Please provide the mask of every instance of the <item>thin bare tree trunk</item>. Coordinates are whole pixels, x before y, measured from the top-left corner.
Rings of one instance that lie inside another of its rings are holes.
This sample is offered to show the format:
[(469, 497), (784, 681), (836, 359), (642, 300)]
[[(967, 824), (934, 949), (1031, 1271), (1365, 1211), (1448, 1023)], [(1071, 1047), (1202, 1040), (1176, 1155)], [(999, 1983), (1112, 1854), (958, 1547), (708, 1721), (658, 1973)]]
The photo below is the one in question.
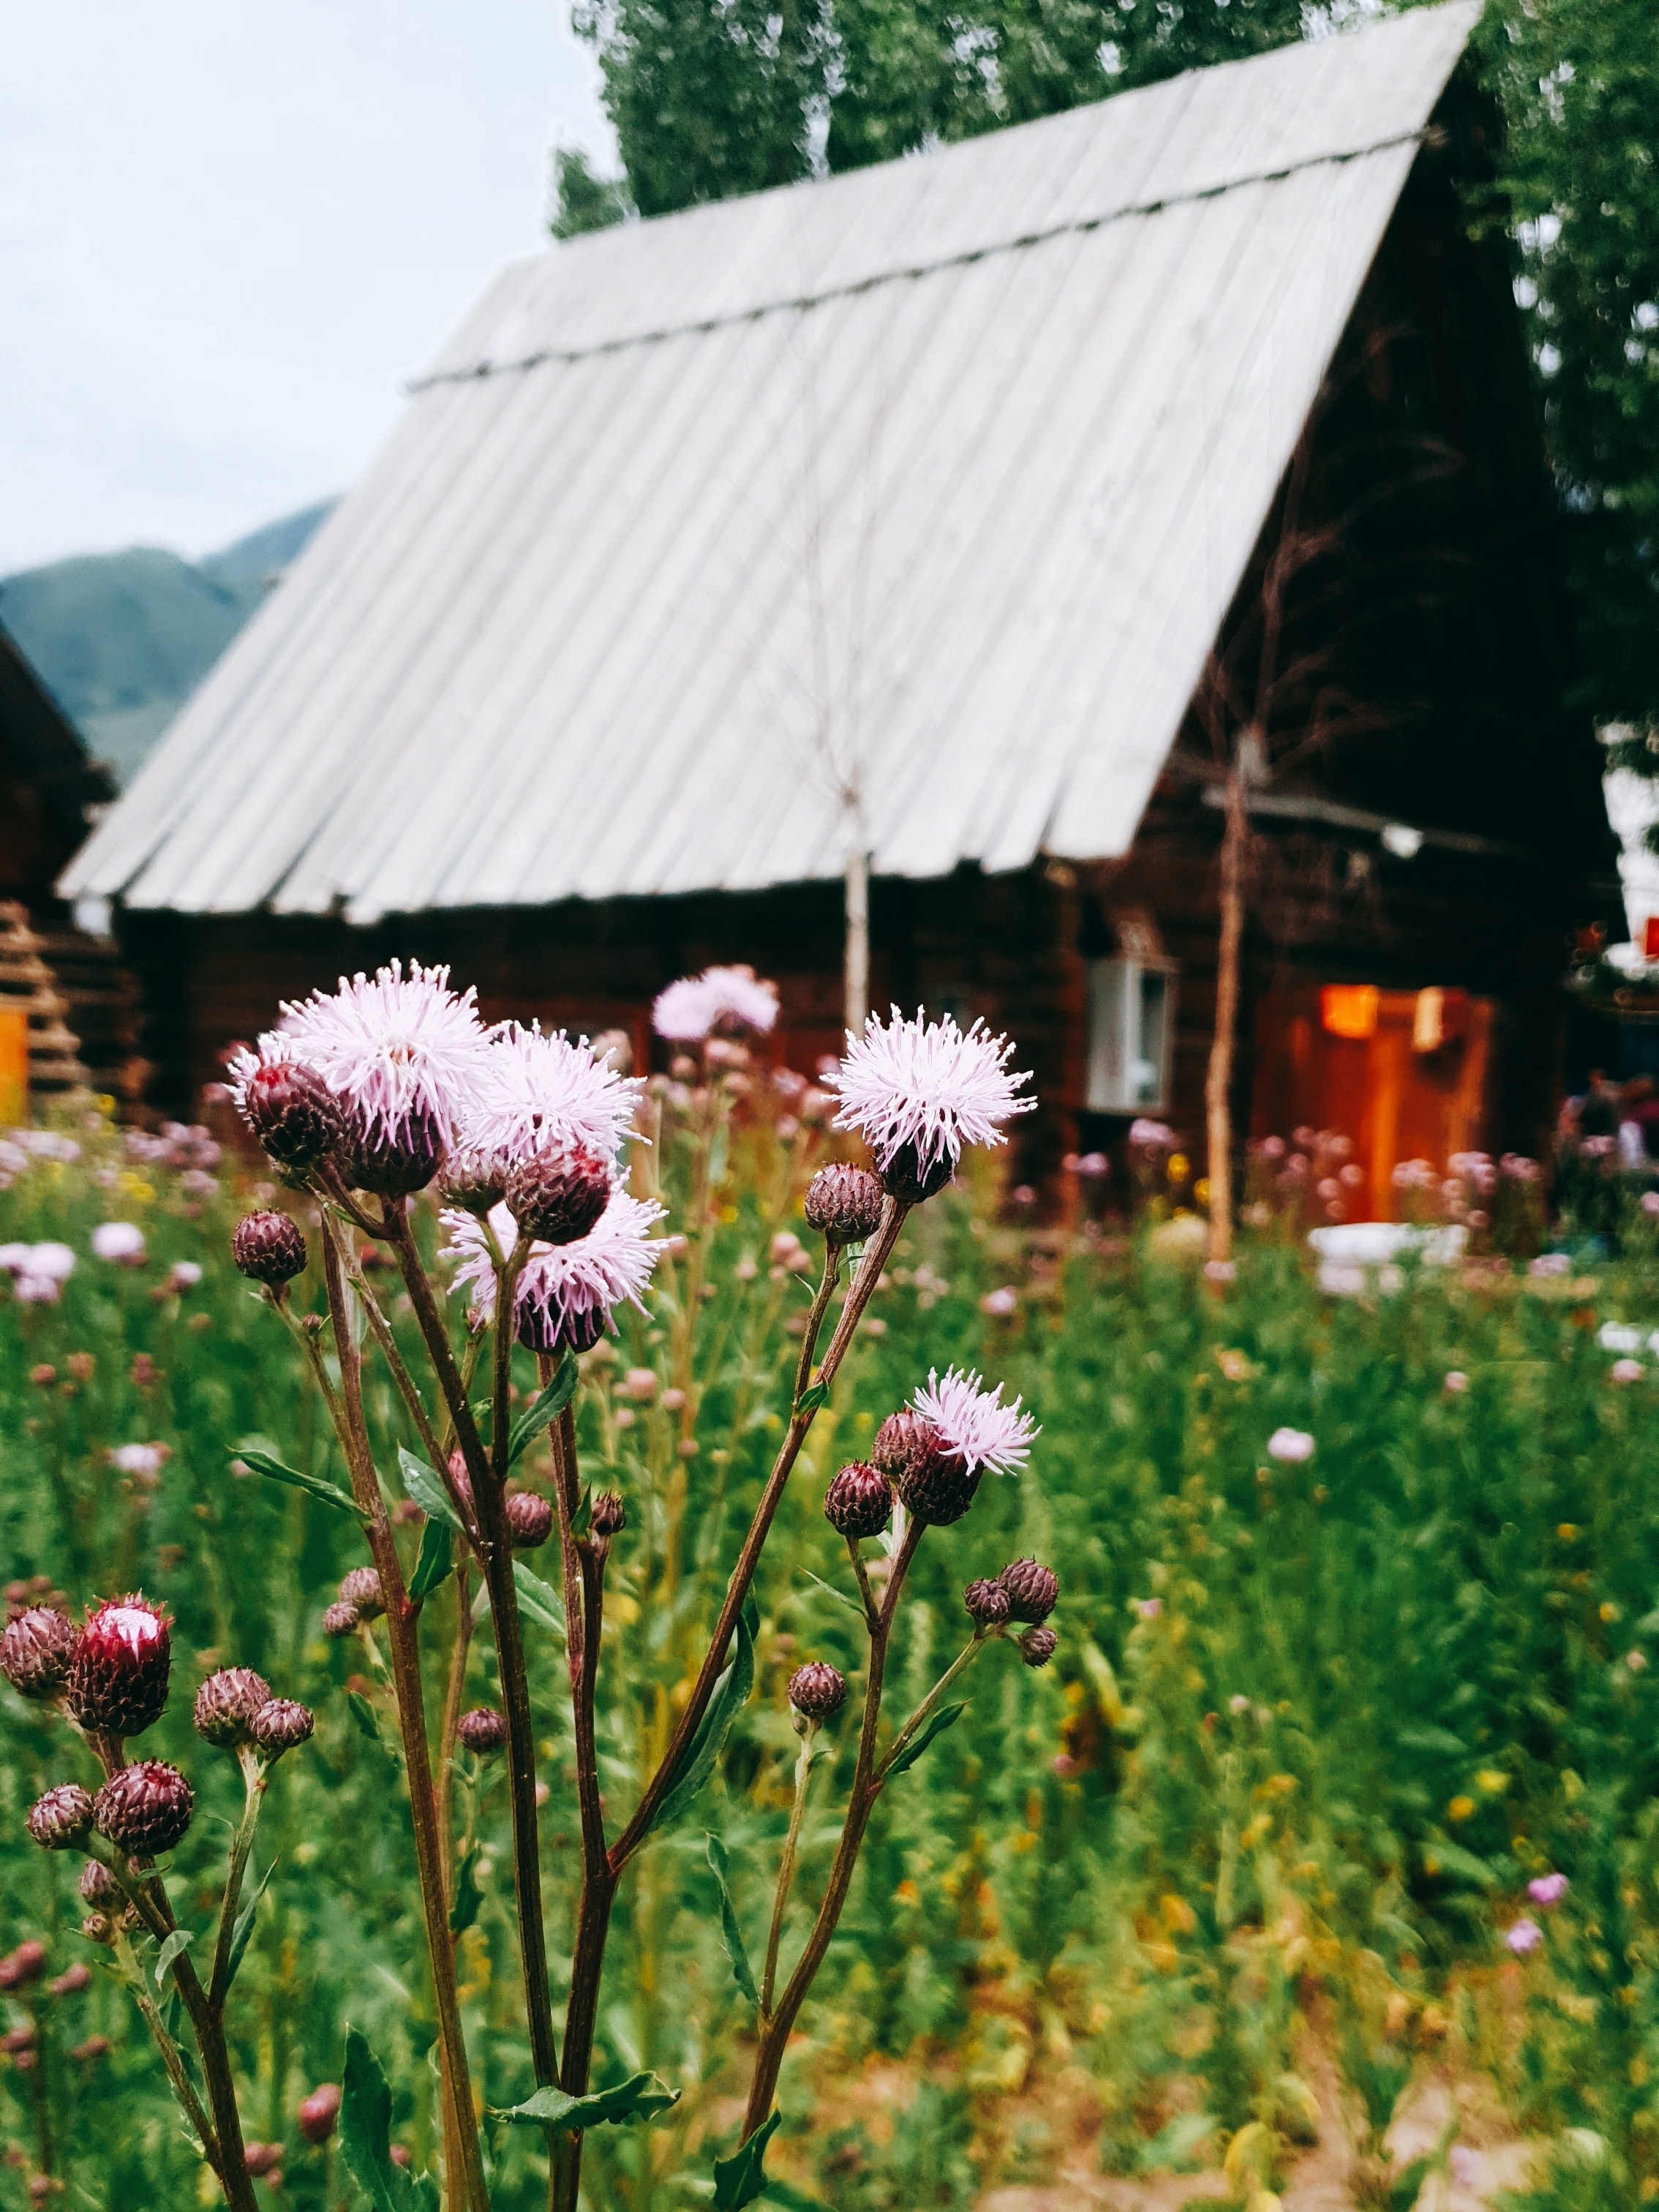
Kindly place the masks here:
[(862, 1033), (868, 1011), (869, 963), (868, 894), (869, 880), (868, 857), (861, 847), (849, 856), (845, 871), (844, 1013), (846, 1029), (855, 1036)]
[(1238, 1013), (1243, 913), (1243, 878), (1249, 827), (1243, 761), (1236, 755), (1226, 784), (1225, 827), (1221, 853), (1219, 936), (1215, 1023), (1206, 1083), (1209, 1197), (1209, 1256), (1212, 1261), (1226, 1261), (1231, 1256), (1233, 1227), (1231, 1090)]

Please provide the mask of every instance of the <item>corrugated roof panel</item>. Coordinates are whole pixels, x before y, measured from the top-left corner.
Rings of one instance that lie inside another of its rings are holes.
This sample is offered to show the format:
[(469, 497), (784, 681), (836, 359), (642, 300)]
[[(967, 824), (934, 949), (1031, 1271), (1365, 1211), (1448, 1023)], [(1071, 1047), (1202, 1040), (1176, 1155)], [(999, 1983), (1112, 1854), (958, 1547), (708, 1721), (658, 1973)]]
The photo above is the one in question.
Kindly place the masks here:
[(1128, 844), (1476, 7), (1456, 3), (1191, 76), (902, 163), (574, 240), (501, 271), (448, 343), (387, 447), (212, 674), (65, 876), (64, 889), (192, 910), (389, 911), (761, 884), (839, 872), (853, 832), (842, 789), (854, 772), (875, 867), (909, 874), (1121, 851)]

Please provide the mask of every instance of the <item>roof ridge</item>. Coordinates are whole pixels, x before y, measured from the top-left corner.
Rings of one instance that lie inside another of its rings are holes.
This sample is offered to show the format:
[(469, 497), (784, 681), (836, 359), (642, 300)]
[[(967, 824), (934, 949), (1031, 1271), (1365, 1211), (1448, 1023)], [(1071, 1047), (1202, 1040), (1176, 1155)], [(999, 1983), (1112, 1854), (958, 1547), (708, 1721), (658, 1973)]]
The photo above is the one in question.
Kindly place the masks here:
[(967, 248), (924, 262), (896, 265), (809, 294), (787, 295), (706, 317), (699, 317), (569, 348), (545, 347), (503, 361), (482, 360), (470, 367), (440, 370), (408, 380), (404, 389), (412, 396), (437, 386), (484, 381), (493, 377), (524, 374), (547, 364), (566, 365), (689, 336), (704, 335), (782, 313), (804, 313), (820, 306), (1037, 246), (1062, 237), (1087, 234), (1120, 222), (1152, 216), (1174, 208), (1204, 203), (1251, 186), (1278, 183), (1320, 167), (1338, 167), (1426, 141), (1434, 127), (1431, 123), (1418, 130), (1396, 133), (1359, 146), (1322, 152), (1298, 161), (1141, 201), (1126, 202), (1092, 216), (1074, 217), (981, 246)]

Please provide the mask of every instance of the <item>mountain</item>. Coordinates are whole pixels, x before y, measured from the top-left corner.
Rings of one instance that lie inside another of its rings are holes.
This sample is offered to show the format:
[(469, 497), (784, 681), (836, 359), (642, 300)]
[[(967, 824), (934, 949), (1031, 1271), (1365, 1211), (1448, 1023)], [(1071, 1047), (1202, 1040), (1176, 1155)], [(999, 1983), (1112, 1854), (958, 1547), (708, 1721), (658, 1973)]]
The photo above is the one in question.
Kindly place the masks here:
[(333, 507), (331, 500), (275, 521), (194, 563), (163, 549), (136, 548), (112, 554), (77, 556), (0, 579), (0, 617), (97, 758), (107, 763), (123, 787), (130, 781), (178, 709)]

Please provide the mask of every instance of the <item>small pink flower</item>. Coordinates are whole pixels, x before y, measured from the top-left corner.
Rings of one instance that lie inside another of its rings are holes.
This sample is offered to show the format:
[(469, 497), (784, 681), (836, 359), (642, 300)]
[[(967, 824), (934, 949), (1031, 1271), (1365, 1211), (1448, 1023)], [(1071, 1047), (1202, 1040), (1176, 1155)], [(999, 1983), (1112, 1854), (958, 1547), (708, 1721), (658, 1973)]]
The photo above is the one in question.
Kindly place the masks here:
[(1030, 1444), (1040, 1431), (1030, 1414), (1023, 1412), (1019, 1397), (1006, 1407), (1001, 1401), (1001, 1384), (994, 1392), (982, 1389), (978, 1373), (950, 1370), (942, 1378), (932, 1370), (927, 1387), (915, 1389), (910, 1405), (936, 1425), (949, 1450), (960, 1456), (970, 1474), (982, 1468), (1001, 1474), (1018, 1474), (1029, 1458)]
[(1548, 1907), (1559, 1903), (1569, 1888), (1568, 1877), (1559, 1872), (1553, 1872), (1546, 1875), (1535, 1878), (1528, 1883), (1528, 1894), (1534, 1903), (1542, 1907)]
[(1268, 1438), (1266, 1449), (1270, 1457), (1285, 1463), (1301, 1463), (1311, 1459), (1316, 1450), (1316, 1440), (1310, 1434), (1282, 1426)]
[(924, 1177), (946, 1162), (953, 1172), (965, 1143), (994, 1146), (1004, 1142), (1001, 1125), (1012, 1115), (1032, 1109), (1037, 1102), (1018, 1092), (1029, 1076), (1007, 1072), (1012, 1042), (988, 1031), (977, 1020), (964, 1033), (951, 1015), (929, 1024), (921, 1012), (907, 1021), (895, 1006), (888, 1024), (872, 1014), (860, 1037), (850, 1038), (835, 1083), (841, 1102), (835, 1126), (860, 1131), (869, 1143), (878, 1169), (885, 1172), (900, 1152), (914, 1152), (917, 1171)]
[(1543, 1942), (1543, 1930), (1533, 1918), (1523, 1916), (1510, 1926), (1504, 1936), (1506, 1946), (1517, 1956), (1523, 1956), (1535, 1950)]
[(472, 1101), (482, 1059), (491, 1040), (477, 1014), (471, 989), (459, 995), (449, 988), (449, 969), (394, 961), (374, 974), (342, 980), (335, 994), (317, 992), (302, 1002), (285, 1004), (279, 1030), (260, 1040), (259, 1056), (243, 1053), (231, 1066), (240, 1091), (262, 1060), (293, 1059), (314, 1070), (351, 1110), (367, 1142), (396, 1146), (415, 1130), (431, 1131), (447, 1146), (453, 1137), (456, 1122)]
[(613, 1158), (629, 1133), (643, 1089), (641, 1081), (619, 1075), (607, 1060), (596, 1055), (585, 1037), (573, 1042), (564, 1032), (543, 1033), (538, 1025), (511, 1024), (494, 1034), (477, 1059), (458, 1133), (459, 1146), (486, 1160), (498, 1158), (509, 1164), (553, 1145), (580, 1144), (608, 1159)]
[(666, 987), (653, 1003), (653, 1021), (656, 1032), (666, 1040), (700, 1043), (718, 1030), (733, 1030), (764, 1035), (774, 1028), (779, 1010), (776, 985), (757, 978), (751, 968), (711, 967), (698, 976), (682, 978)]
[(1625, 1662), (1628, 1670), (1634, 1674), (1645, 1670), (1648, 1663), (1645, 1655), (1641, 1650), (1634, 1648), (1626, 1655)]
[(1204, 1278), (1211, 1283), (1224, 1285), (1231, 1284), (1237, 1279), (1237, 1266), (1232, 1261), (1206, 1261), (1203, 1270)]
[(1659, 1190), (1648, 1190), (1643, 1194), (1640, 1202), (1643, 1212), (1650, 1218), (1659, 1217)]
[(1609, 1371), (1609, 1378), (1613, 1383), (1627, 1385), (1640, 1382), (1644, 1377), (1645, 1370), (1642, 1363), (1633, 1358), (1625, 1358), (1614, 1362)]
[(103, 1223), (93, 1230), (89, 1242), (94, 1256), (107, 1262), (135, 1267), (143, 1264), (146, 1250), (144, 1234), (135, 1224), (117, 1221)]
[(1002, 1286), (986, 1293), (980, 1301), (980, 1310), (988, 1316), (1000, 1318), (1010, 1316), (1018, 1310), (1018, 1292), (1011, 1286)]
[(1133, 1601), (1133, 1609), (1143, 1620), (1152, 1620), (1160, 1617), (1163, 1610), (1162, 1599), (1154, 1596)]
[(1469, 1378), (1467, 1373), (1455, 1370), (1448, 1371), (1444, 1378), (1444, 1389), (1450, 1395), (1461, 1395), (1469, 1388)]
[(200, 1264), (193, 1261), (185, 1261), (174, 1263), (169, 1273), (165, 1287), (176, 1293), (182, 1293), (198, 1285), (202, 1279), (204, 1271)]

